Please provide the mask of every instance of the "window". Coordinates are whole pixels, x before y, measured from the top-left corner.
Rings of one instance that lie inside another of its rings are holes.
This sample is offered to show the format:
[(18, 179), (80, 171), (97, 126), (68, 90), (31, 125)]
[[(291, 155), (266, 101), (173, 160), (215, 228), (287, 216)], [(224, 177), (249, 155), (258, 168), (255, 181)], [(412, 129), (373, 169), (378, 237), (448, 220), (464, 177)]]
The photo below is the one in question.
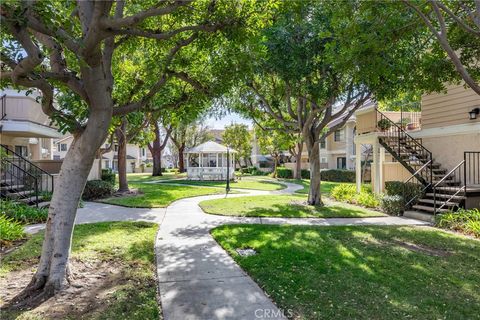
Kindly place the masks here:
[(337, 169), (346, 169), (346, 157), (338, 157), (337, 160)]
[(110, 164), (109, 160), (105, 160), (104, 163), (104, 167), (105, 169), (109, 169), (110, 168)]
[(145, 157), (146, 155), (146, 151), (144, 147), (143, 149), (142, 147), (141, 152), (142, 157)]
[(60, 149), (59, 151), (67, 151), (67, 144), (61, 144), (59, 145)]
[(15, 146), (15, 153), (17, 153), (19, 155), (23, 157), (28, 157), (28, 151), (27, 146), (17, 146), (19, 145)]
[(338, 130), (337, 129), (334, 133), (334, 141), (343, 141), (344, 139), (344, 130), (342, 129)]
[(321, 157), (321, 163), (327, 163), (328, 162), (326, 157)]
[(61, 160), (59, 155), (53, 155), (53, 160)]
[(118, 150), (118, 146), (116, 143), (114, 146), (114, 151), (117, 152)]
[(325, 149), (326, 147), (326, 139), (324, 138), (323, 137), (320, 141), (320, 147), (321, 149)]

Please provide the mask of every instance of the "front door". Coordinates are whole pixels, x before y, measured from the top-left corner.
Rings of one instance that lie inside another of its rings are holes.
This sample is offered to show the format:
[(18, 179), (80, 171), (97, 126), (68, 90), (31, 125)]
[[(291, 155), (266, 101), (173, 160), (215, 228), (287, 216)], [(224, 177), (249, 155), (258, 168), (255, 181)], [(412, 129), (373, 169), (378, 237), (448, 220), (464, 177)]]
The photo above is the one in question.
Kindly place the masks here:
[(346, 157), (338, 157), (337, 160), (337, 169), (346, 169)]

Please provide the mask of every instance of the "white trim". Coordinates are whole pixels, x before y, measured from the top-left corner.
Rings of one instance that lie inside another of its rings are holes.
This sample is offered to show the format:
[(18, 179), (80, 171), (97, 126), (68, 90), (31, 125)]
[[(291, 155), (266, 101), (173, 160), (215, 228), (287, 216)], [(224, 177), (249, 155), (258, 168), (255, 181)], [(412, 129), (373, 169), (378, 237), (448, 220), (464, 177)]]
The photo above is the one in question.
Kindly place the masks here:
[(480, 132), (480, 122), (473, 122), (464, 124), (441, 127), (434, 128), (422, 129), (418, 131), (408, 133), (413, 137), (417, 138), (436, 137), (447, 136), (465, 134), (472, 133), (476, 133)]
[(371, 112), (371, 111), (375, 109), (376, 105), (375, 103), (374, 105), (373, 105), (369, 107), (362, 108), (358, 110), (354, 113), (356, 115), (354, 116), (359, 115), (360, 115)]
[(17, 120), (13, 121), (5, 120), (1, 120), (2, 128), (2, 133), (8, 135), (16, 135), (22, 137), (27, 137), (50, 138), (59, 138), (63, 136), (62, 134), (55, 129), (50, 127), (38, 124), (28, 121), (19, 121)]

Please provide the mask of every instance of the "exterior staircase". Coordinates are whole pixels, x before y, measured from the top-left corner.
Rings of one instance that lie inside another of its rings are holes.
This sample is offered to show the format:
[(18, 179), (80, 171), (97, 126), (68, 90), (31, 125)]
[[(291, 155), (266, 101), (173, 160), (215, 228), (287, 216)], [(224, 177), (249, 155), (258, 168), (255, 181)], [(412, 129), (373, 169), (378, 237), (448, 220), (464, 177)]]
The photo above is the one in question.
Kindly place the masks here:
[(0, 186), (0, 197), (3, 199), (9, 199), (20, 203), (24, 203), (31, 206), (42, 207), (48, 207), (50, 202), (43, 199), (47, 192), (53, 192), (53, 176), (37, 166), (32, 162), (11, 150), (4, 145), (0, 145), (1, 159)]
[(433, 221), (435, 214), (450, 211), (454, 211), (464, 206), (466, 191), (465, 179), (463, 179), (465, 174), (465, 162), (463, 161), (456, 166), (453, 170), (449, 171), (434, 159), (431, 152), (423, 146), (421, 139), (416, 139), (411, 136), (401, 127), (392, 121), (377, 109), (377, 118), (384, 119), (382, 123), (389, 123), (380, 131), (379, 138), (379, 143), (406, 169), (413, 175), (404, 182), (422, 191), (420, 196), (409, 199), (405, 199), (406, 204), (404, 214), (405, 216), (429, 221)]

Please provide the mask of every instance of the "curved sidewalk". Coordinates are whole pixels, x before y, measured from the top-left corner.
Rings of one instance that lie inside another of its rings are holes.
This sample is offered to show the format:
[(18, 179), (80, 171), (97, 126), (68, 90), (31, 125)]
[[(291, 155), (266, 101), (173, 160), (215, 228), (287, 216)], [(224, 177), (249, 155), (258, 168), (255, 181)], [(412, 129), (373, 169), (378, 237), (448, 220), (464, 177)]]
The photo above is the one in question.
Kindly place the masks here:
[[(347, 218), (263, 218), (222, 216), (205, 214), (198, 205), (201, 201), (227, 197), (224, 195), (209, 195), (178, 200), (166, 208), (143, 209), (139, 208), (129, 208), (100, 203), (88, 202), (77, 213), (76, 224), (110, 221), (144, 221), (158, 223), (160, 226), (155, 245), (158, 282), (164, 320), (260, 319), (268, 314), (268, 319), (285, 319), (280, 311), (266, 295), (263, 291), (234, 261), (216, 242), (210, 235), (210, 230), (219, 225), (231, 223), (286, 224), (327, 226), (332, 225), (429, 225), (426, 222), (399, 217)], [(227, 198), (254, 195), (290, 194), (303, 187), (292, 183), (283, 182), (288, 188), (277, 191), (263, 191), (242, 189), (242, 194), (229, 194)], [(26, 232), (33, 233), (44, 228), (43, 224), (26, 226)]]
[[(156, 243), (157, 273), (164, 320), (257, 319), (266, 314), (273, 315), (268, 319), (284, 319), (281, 312), (257, 285), (211, 237), (210, 230), (217, 226), (228, 223), (298, 224), (311, 225), (425, 225), (425, 222), (397, 217), (317, 219), (313, 218), (250, 218), (219, 216), (205, 214), (198, 205), (203, 200), (224, 198), (226, 195), (210, 195), (178, 200), (168, 207), (160, 227)], [(232, 194), (227, 197), (239, 197), (249, 195), (272, 194), (289, 194), (303, 187), (286, 182), (288, 188), (274, 192), (252, 191), (247, 194)]]

